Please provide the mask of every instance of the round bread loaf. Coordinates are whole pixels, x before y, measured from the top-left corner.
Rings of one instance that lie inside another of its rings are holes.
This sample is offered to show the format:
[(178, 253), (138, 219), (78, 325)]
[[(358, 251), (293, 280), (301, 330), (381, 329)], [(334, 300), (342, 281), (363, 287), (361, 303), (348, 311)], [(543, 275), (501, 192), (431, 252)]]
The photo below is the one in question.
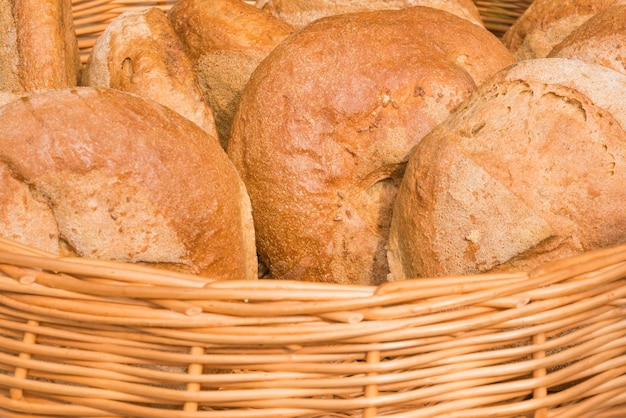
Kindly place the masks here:
[(551, 50), (575, 29), (591, 17), (604, 8), (619, 4), (626, 4), (625, 0), (534, 0), (525, 11), (511, 26), (502, 37), (502, 41), (513, 54), (516, 60), (521, 60), (547, 57)]
[(449, 13), (432, 8), (416, 6), (412, 8), (336, 15), (320, 19), (304, 27), (277, 46), (255, 71), (242, 96), (227, 150), (245, 182), (252, 201), (259, 255), (274, 278), (343, 283), (375, 284), (385, 280), (388, 271), (385, 248), (392, 203), (410, 151), (420, 139), (440, 122), (482, 81), (514, 60), (498, 39), (484, 28)]
[(292, 26), (276, 18), (270, 14), (240, 0), (179, 0), (171, 8), (168, 16), (173, 28), (182, 41), (194, 67), (200, 87), (207, 102), (213, 111), (221, 143), (226, 143), (230, 134), (233, 117), (242, 91), (250, 76), (261, 60), (280, 42), (294, 30)]
[(0, 2), (0, 90), (19, 93), (76, 86), (79, 78), (80, 66), (79, 50), (73, 23), (72, 4), (71, 0), (5, 0)]
[(623, 207), (626, 196), (626, 108), (622, 99), (626, 91), (626, 76), (605, 67), (567, 59), (545, 58), (524, 61), (500, 72), (474, 92), (454, 113), (421, 141), (412, 153), (395, 203), (389, 239), (390, 280), (523, 269), (530, 269), (549, 261), (581, 252), (626, 242), (626, 212)]
[(116, 90), (78, 87), (34, 93), (0, 107), (0, 174), (3, 186), (0, 190), (0, 234), (13, 240), (61, 254), (67, 251), (84, 257), (146, 264), (205, 276), (215, 279), (253, 279), (257, 277), (257, 263), (250, 203), (244, 186), (223, 149), (195, 124), (168, 108), (148, 99)]
[(268, 0), (257, 2), (264, 10), (268, 10), (274, 15), (298, 28), (302, 27), (319, 18), (338, 14), (386, 9), (400, 9), (415, 6), (423, 6), (432, 7), (449, 12), (469, 20), (476, 24), (483, 25), (479, 11), (473, 0), (351, 0)]
[(163, 10), (155, 7), (144, 9), (124, 12), (107, 25), (105, 30), (95, 43), (82, 74), (81, 85), (95, 87), (108, 87), (137, 94), (156, 101), (174, 110), (191, 120), (217, 140), (218, 136), (212, 111), (206, 102), (196, 79), (192, 64)]
[(0, 106), (2, 106), (25, 95), (27, 93), (20, 94), (3, 91), (0, 91)]
[(626, 4), (604, 8), (573, 31), (561, 42), (553, 48), (548, 57), (556, 57), (576, 59), (605, 66), (626, 74), (626, 56), (623, 52), (623, 48), (626, 43)]

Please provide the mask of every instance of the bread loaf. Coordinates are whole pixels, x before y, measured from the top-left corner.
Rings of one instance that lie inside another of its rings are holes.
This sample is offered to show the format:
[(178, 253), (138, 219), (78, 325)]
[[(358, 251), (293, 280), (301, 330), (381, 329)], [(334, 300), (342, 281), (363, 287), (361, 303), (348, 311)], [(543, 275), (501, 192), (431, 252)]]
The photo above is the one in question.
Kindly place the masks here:
[(35, 93), (0, 107), (0, 174), (3, 186), (0, 190), (0, 235), (59, 254), (70, 254), (99, 259), (139, 263), (201, 275), (216, 279), (253, 279), (257, 277), (257, 263), (249, 199), (242, 183), (224, 150), (200, 128), (176, 112), (151, 100), (118, 90), (79, 87)]
[(213, 113), (205, 100), (196, 79), (192, 64), (163, 10), (156, 7), (124, 12), (107, 25), (104, 31), (94, 44), (85, 68), (82, 73), (82, 86), (108, 87), (137, 94), (154, 100), (174, 110), (191, 120), (217, 140), (218, 136)]
[(605, 66), (626, 74), (626, 57), (622, 50), (626, 40), (626, 5), (619, 5), (605, 8), (597, 13), (570, 33), (567, 37), (553, 48), (548, 57), (557, 57), (581, 60)]
[(320, 19), (301, 29), (277, 46), (259, 66), (243, 92), (229, 142), (228, 153), (246, 183), (252, 201), (259, 253), (274, 278), (345, 283), (375, 284), (385, 280), (388, 271), (385, 248), (392, 203), (410, 151), (420, 139), (440, 122), (482, 81), (514, 60), (498, 39), (484, 28), (449, 13), (429, 7), (335, 15)]
[(613, 5), (626, 4), (625, 0), (534, 0), (525, 11), (509, 28), (501, 38), (517, 60), (521, 60), (547, 57), (553, 47), (562, 41), (575, 29), (598, 12)]
[(389, 241), (390, 280), (424, 277), (529, 269), (549, 261), (581, 252), (626, 242), (626, 214), (622, 203), (626, 197), (626, 108), (622, 98), (626, 92), (626, 76), (612, 70), (575, 60), (545, 58), (524, 61), (500, 72), (470, 95), (456, 111), (422, 140), (412, 153), (395, 203)]
[(23, 94), (18, 94), (9, 92), (1, 91), (0, 92), (0, 106), (2, 106), (6, 104), (23, 96)]
[(0, 4), (0, 90), (17, 93), (30, 92), (41, 90), (77, 86), (80, 72), (80, 61), (76, 35), (74, 30), (71, 0), (2, 0)]
[(274, 47), (294, 30), (292, 26), (285, 23), (270, 14), (240, 0), (178, 0), (169, 11), (169, 19), (175, 31), (185, 46), (187, 52), (193, 63), (200, 87), (208, 104), (214, 112), (219, 136), (222, 143), (226, 143), (230, 132), (232, 121), (240, 95), (251, 74), (259, 63)]
[(449, 12), (469, 20), (476, 24), (483, 25), (479, 10), (473, 1), (469, 0), (351, 0), (338, 1), (334, 0), (268, 0), (257, 2), (264, 10), (268, 10), (274, 15), (298, 28), (302, 27), (319, 18), (337, 14), (388, 9), (398, 9), (416, 6), (423, 6), (432, 7)]

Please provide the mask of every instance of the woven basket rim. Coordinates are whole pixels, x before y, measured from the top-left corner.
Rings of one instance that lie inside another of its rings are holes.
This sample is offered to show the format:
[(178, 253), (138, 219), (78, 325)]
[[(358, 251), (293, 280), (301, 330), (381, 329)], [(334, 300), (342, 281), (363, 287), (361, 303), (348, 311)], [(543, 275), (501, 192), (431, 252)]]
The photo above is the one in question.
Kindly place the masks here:
[(436, 413), (470, 411), (476, 416), (514, 416), (547, 408), (572, 417), (579, 413), (601, 413), (606, 408), (621, 408), (626, 368), (623, 305), (626, 300), (626, 245), (592, 251), (553, 262), (527, 272), (409, 280), (372, 287), (264, 280), (219, 282), (137, 265), (72, 257), (59, 257), (0, 238), (0, 340), (5, 350), (0, 355), (0, 370), (16, 368), (14, 374), (0, 374), (0, 388), (11, 388), (0, 402), (0, 409), (38, 408), (40, 413), (68, 416), (97, 416), (104, 411), (116, 411), (124, 416), (155, 417), (176, 406), (193, 412), (180, 417), (337, 416), (343, 411), (363, 410), (365, 414), (389, 413), (391, 417), (432, 416)]

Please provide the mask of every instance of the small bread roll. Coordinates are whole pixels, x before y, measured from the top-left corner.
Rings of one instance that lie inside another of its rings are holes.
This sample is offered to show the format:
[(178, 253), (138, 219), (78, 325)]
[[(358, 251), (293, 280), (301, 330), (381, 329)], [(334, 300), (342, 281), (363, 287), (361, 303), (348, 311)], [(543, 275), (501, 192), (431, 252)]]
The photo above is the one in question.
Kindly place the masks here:
[(292, 26), (285, 23), (270, 14), (240, 0), (178, 0), (169, 11), (169, 19), (175, 31), (181, 39), (192, 62), (205, 98), (214, 113), (220, 141), (226, 143), (230, 134), (232, 121), (241, 93), (251, 74), (263, 58), (280, 42), (294, 30)]
[(4, 0), (0, 2), (0, 90), (17, 93), (76, 86), (80, 75), (80, 57), (73, 23), (72, 0)]
[(393, 200), (411, 149), (485, 79), (513, 61), (511, 55), (497, 38), (484, 28), (447, 12), (428, 7), (333, 15), (313, 22), (295, 33), (276, 47), (257, 69), (243, 92), (228, 147), (228, 153), (246, 183), (253, 206), (259, 254), (273, 278), (375, 285), (385, 280), (388, 272), (385, 247)]
[(274, 15), (298, 28), (302, 27), (317, 19), (327, 16), (338, 14), (387, 9), (400, 9), (415, 6), (424, 6), (431, 7), (446, 11), (467, 19), (478, 25), (483, 25), (479, 11), (474, 2), (470, 0), (345, 0), (338, 1), (333, 0), (259, 0), (257, 4)]
[(568, 59), (546, 58), (523, 61), (500, 72), (474, 92), (455, 112), (421, 141), (412, 153), (395, 203), (388, 244), (391, 280), (530, 269), (550, 261), (582, 252), (626, 242), (626, 212), (623, 207), (626, 196), (626, 131), (626, 108), (622, 99), (626, 91), (626, 76), (605, 67)]
[(502, 37), (502, 41), (513, 54), (517, 61), (521, 60), (547, 57), (553, 48), (564, 39), (575, 29), (601, 10), (614, 5), (626, 4), (625, 0), (534, 0), (525, 11), (511, 26)]
[(626, 5), (607, 7), (596, 14), (569, 34), (565, 39), (553, 48), (548, 57), (556, 57), (576, 59), (605, 66), (626, 74), (626, 56), (623, 52), (623, 48), (626, 43)]
[(137, 94), (156, 101), (176, 111), (195, 123), (217, 140), (218, 136), (213, 113), (205, 100), (196, 79), (192, 64), (163, 10), (156, 7), (122, 13), (110, 23), (94, 45), (82, 75), (81, 85), (95, 87), (108, 87)]
[(78, 87), (34, 93), (0, 107), (0, 176), (4, 187), (0, 188), (0, 235), (59, 254), (69, 253), (92, 258), (144, 264), (220, 279), (257, 279), (257, 263), (250, 203), (244, 186), (223, 149), (195, 124), (168, 108), (148, 99), (118, 90)]

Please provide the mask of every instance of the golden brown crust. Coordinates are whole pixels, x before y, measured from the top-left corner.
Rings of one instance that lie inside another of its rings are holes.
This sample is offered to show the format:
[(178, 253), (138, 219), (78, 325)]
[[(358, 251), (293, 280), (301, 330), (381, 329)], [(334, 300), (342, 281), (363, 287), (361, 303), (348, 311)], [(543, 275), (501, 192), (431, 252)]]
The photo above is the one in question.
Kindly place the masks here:
[(294, 30), (292, 26), (276, 18), (270, 14), (240, 0), (179, 0), (169, 12), (169, 18), (175, 31), (181, 39), (192, 62), (205, 98), (214, 113), (221, 142), (227, 143), (234, 114), (240, 95), (252, 72), (263, 58), (280, 42)]
[(12, 178), (27, 186), (35, 201), (45, 203), (37, 209), (47, 209), (47, 219), (53, 217), (57, 228), (48, 232), (64, 241), (80, 256), (150, 264), (220, 279), (255, 279), (257, 272), (251, 214), (244, 187), (226, 154), (216, 142), (207, 140), (207, 134), (196, 125), (177, 113), (152, 101), (116, 90), (81, 87), (34, 94), (0, 107), (0, 126), (4, 127), (0, 145), (0, 161)]
[(388, 9), (398, 9), (416, 6), (423, 6), (432, 7), (452, 13), (460, 17), (465, 18), (476, 24), (484, 25), (478, 9), (472, 0), (371, 0), (367, 1), (357, 0), (269, 0), (261, 2), (263, 9), (269, 11), (277, 17), (299, 28), (305, 26), (313, 21), (323, 17), (337, 14)]
[(471, 95), (459, 109), (420, 142), (411, 157), (395, 205), (389, 241), (391, 280), (534, 268), (550, 260), (626, 241), (626, 216), (621, 203), (626, 197), (626, 174), (625, 109), (619, 96), (610, 91), (626, 89), (626, 77), (609, 69), (579, 61), (550, 58), (525, 61), (500, 72)]
[(213, 137), (218, 138), (213, 112), (205, 101), (197, 81), (191, 62), (165, 14), (161, 9), (155, 7), (146, 9), (122, 13), (110, 23), (94, 45), (82, 75), (82, 85), (96, 87), (108, 87), (137, 94), (154, 100), (176, 111), (198, 125)]
[(613, 5), (624, 4), (624, 0), (534, 0), (525, 11), (513, 24), (502, 37), (504, 43), (518, 60), (547, 57), (553, 47), (564, 39), (576, 28), (599, 11)]
[(275, 278), (348, 283), (375, 284), (385, 279), (387, 272), (385, 245), (391, 205), (409, 153), (413, 146), (451, 111), (476, 85), (501, 68), (513, 62), (512, 57), (496, 37), (483, 28), (446, 12), (426, 7), (417, 7), (396, 11), (389, 10), (330, 16), (312, 23), (285, 40), (258, 67), (243, 93), (227, 151), (246, 182), (252, 200), (260, 255)]
[(5, 0), (0, 3), (0, 33), (0, 40), (2, 59), (0, 63), (0, 88), (5, 91), (20, 92), (29, 92), (41, 90), (77, 86), (80, 69), (79, 51), (74, 30), (71, 0)]
[(4, 164), (0, 164), (0, 203), (0, 230), (3, 237), (53, 253), (60, 254), (59, 237), (56, 222), (47, 203), (42, 199), (32, 193), (28, 185), (19, 179), (15, 178), (15, 174)]
[(264, 50), (268, 53), (278, 43), (293, 31), (293, 27), (275, 18), (270, 14), (240, 0), (180, 0), (172, 8), (169, 13), (169, 18), (175, 30), (183, 41), (192, 60), (199, 58), (204, 53), (215, 50)]
[(597, 13), (573, 31), (561, 42), (554, 47), (548, 56), (582, 60), (586, 62), (602, 65), (626, 74), (626, 56), (622, 50), (626, 42), (626, 5), (606, 7)]
[(19, 81), (18, 74), (18, 51), (16, 45), (17, 36), (15, 23), (12, 10), (12, 3), (6, 0), (1, 0), (0, 5), (0, 91), (17, 92), (22, 91)]

